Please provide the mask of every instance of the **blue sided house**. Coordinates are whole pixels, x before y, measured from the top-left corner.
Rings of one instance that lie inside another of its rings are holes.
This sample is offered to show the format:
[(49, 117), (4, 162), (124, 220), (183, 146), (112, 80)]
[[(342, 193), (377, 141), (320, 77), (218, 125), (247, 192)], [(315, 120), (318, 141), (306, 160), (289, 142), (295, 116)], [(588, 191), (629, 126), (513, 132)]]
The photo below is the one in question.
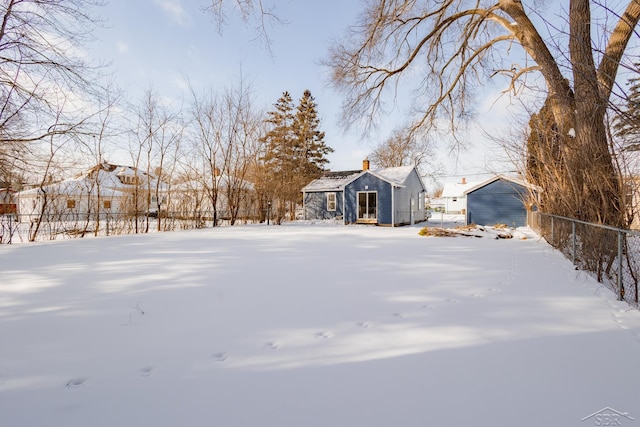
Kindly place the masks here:
[(465, 191), (467, 207), (466, 214), (466, 224), (486, 225), (505, 224), (512, 227), (526, 226), (528, 212), (535, 207), (535, 202), (540, 189), (524, 181), (500, 175), (491, 178), (470, 188)]
[(423, 182), (414, 166), (395, 167), (377, 170), (369, 170), (369, 162), (365, 159), (362, 170), (335, 172), (328, 172), (303, 188), (303, 196), (304, 218), (308, 220), (317, 219), (333, 219), (342, 220), (344, 224), (369, 224), (391, 226), (407, 225), (428, 220), (428, 214), (425, 208), (426, 190)]

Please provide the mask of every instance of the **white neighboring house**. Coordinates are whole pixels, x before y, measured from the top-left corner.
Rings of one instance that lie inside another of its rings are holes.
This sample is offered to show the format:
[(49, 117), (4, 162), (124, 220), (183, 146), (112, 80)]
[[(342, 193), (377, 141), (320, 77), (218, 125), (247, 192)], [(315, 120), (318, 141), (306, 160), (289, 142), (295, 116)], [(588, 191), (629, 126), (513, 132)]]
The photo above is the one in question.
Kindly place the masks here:
[(441, 206), (446, 214), (465, 214), (467, 209), (465, 192), (479, 184), (479, 182), (467, 182), (464, 177), (460, 182), (452, 183), (446, 183), (444, 186), (441, 197), (432, 200), (431, 206)]
[(159, 206), (158, 195), (162, 204), (166, 196), (166, 185), (153, 176), (131, 166), (115, 165), (104, 162), (69, 179), (16, 193), (17, 205), (19, 220), (27, 222), (38, 219), (43, 214), (65, 220), (108, 214), (136, 214), (157, 212)]
[[(255, 189), (253, 183), (239, 178), (230, 177), (225, 174), (214, 176), (215, 180), (206, 185), (202, 180), (189, 180), (170, 186), (170, 196), (166, 210), (179, 217), (186, 218), (201, 218), (212, 219), (214, 210), (211, 195), (215, 188), (217, 219), (228, 219), (232, 217), (245, 216), (253, 212), (255, 205)], [(231, 210), (236, 209), (235, 215)], [(234, 199), (230, 201), (228, 195)]]

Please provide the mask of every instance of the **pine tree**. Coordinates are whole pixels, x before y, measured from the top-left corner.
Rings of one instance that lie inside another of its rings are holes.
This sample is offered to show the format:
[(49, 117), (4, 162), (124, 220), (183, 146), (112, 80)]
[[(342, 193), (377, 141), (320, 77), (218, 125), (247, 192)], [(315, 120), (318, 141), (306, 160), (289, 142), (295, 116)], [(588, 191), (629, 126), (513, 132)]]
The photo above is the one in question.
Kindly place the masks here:
[(327, 146), (324, 141), (325, 133), (320, 130), (320, 119), (318, 118), (317, 105), (310, 91), (306, 90), (303, 95), (298, 106), (294, 109), (291, 95), (285, 91), (282, 96), (274, 105), (275, 109), (269, 112), (266, 122), (270, 125), (270, 129), (262, 139), (265, 144), (265, 152), (262, 158), (263, 164), (269, 173), (268, 186), (276, 223), (280, 223), (284, 218), (288, 209), (290, 218), (294, 217), (296, 205), (301, 202), (301, 189), (312, 180), (320, 176), (328, 162), (326, 155), (333, 152), (333, 148)]
[(286, 212), (287, 202), (291, 199), (293, 175), (296, 163), (295, 156), (295, 144), (296, 138), (293, 131), (294, 125), (294, 108), (291, 96), (286, 90), (274, 105), (275, 109), (267, 113), (266, 123), (270, 125), (270, 129), (262, 139), (265, 144), (265, 152), (261, 159), (268, 173), (266, 185), (275, 218), (275, 222), (279, 224), (284, 218)]
[(320, 121), (317, 110), (317, 105), (314, 98), (309, 90), (305, 90), (296, 111), (294, 123), (294, 130), (297, 140), (297, 147), (299, 151), (299, 158), (302, 167), (298, 171), (301, 178), (305, 183), (320, 176), (325, 166), (328, 162), (326, 155), (334, 151), (331, 147), (327, 146), (324, 141), (325, 133), (319, 130), (320, 125)]
[(623, 142), (623, 149), (629, 151), (640, 151), (640, 143), (638, 139), (640, 136), (640, 77), (636, 77), (628, 80), (629, 90), (629, 95), (626, 101), (626, 107), (615, 116), (613, 128), (616, 136), (620, 137)]

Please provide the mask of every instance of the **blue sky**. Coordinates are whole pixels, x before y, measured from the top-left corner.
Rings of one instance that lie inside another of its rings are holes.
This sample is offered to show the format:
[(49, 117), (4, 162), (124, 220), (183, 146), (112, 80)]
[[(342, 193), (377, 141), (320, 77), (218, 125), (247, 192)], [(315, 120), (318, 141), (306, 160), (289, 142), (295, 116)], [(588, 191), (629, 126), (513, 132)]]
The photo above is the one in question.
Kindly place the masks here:
[[(239, 83), (241, 73), (246, 81), (252, 82), (260, 104), (269, 109), (286, 89), (297, 101), (305, 89), (309, 89), (316, 99), (327, 144), (336, 150), (329, 158), (331, 170), (357, 169), (374, 146), (385, 139), (397, 123), (393, 116), (381, 124), (379, 132), (362, 139), (357, 131), (344, 132), (337, 124), (341, 101), (340, 96), (328, 87), (328, 70), (319, 63), (326, 55), (331, 40), (341, 38), (349, 25), (355, 22), (361, 7), (360, 0), (328, 0), (318, 1), (282, 0), (277, 2), (276, 14), (288, 23), (281, 25), (272, 25), (267, 28), (272, 41), (272, 56), (256, 38), (256, 33), (253, 28), (242, 23), (237, 16), (230, 14), (227, 24), (219, 31), (211, 16), (201, 11), (207, 0), (109, 0), (108, 4), (97, 11), (107, 22), (107, 27), (97, 32), (98, 41), (94, 45), (91, 54), (110, 62), (117, 82), (126, 92), (130, 102), (138, 102), (145, 90), (151, 88), (160, 95), (176, 102), (189, 101), (186, 86), (187, 78), (195, 88), (221, 88)], [(470, 153), (455, 162), (448, 158), (444, 146), (438, 160), (447, 163), (447, 175), (470, 175), (486, 171), (485, 164), (488, 155), (477, 140)], [(444, 177), (441, 181), (454, 181), (459, 177)]]

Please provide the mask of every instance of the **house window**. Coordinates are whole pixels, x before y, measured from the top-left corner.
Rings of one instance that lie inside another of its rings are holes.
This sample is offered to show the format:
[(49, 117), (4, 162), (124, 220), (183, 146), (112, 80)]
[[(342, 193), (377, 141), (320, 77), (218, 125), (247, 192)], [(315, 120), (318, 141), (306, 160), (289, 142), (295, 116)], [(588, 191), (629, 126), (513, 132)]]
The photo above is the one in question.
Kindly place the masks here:
[(327, 193), (327, 211), (336, 211), (336, 193), (334, 192), (332, 193)]
[(457, 197), (453, 197), (452, 200), (453, 202), (457, 202)]
[(107, 209), (111, 209), (111, 200), (105, 200), (103, 203), (104, 208)]
[(76, 205), (76, 201), (73, 199), (67, 199), (67, 208), (70, 209), (75, 209)]

